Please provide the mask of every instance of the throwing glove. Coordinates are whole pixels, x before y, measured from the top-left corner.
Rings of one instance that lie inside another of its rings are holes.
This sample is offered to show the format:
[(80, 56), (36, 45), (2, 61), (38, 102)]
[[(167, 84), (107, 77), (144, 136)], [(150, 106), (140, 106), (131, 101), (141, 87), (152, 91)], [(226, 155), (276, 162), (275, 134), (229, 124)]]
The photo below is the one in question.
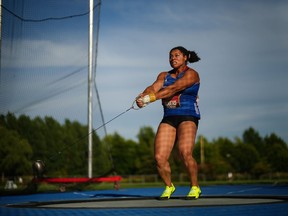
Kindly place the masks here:
[(154, 93), (149, 93), (151, 94), (146, 95), (142, 98), (142, 102), (145, 104), (148, 104), (152, 102), (156, 101), (156, 97)]

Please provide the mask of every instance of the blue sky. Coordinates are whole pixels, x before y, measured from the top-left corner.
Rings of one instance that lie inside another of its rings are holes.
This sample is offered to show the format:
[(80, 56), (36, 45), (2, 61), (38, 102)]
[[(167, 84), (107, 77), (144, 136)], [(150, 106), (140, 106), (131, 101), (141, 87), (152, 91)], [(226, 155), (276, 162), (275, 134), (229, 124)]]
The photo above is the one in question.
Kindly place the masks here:
[[(202, 60), (197, 63), (188, 65), (198, 70), (201, 78), (200, 99), (200, 107), (202, 115), (198, 133), (202, 134), (210, 140), (222, 136), (232, 138), (241, 137), (244, 130), (251, 126), (255, 128), (263, 136), (274, 132), (288, 141), (288, 93), (287, 89), (288, 79), (288, 41), (288, 16), (286, 12), (288, 8), (288, 3), (284, 1), (231, 1), (225, 0), (211, 1), (193, 1), (189, 0), (173, 1), (157, 1), (103, 1), (102, 5), (99, 50), (98, 84), (106, 119), (110, 118), (127, 107), (138, 93), (154, 81), (159, 72), (169, 70), (168, 57), (169, 50), (175, 46), (181, 45), (198, 53)], [(159, 101), (139, 111), (132, 111), (107, 126), (108, 131), (116, 131), (128, 137), (134, 137), (140, 127), (144, 125), (152, 126), (156, 129), (162, 115), (161, 103)]]
[[(105, 120), (108, 121), (129, 108), (134, 99), (143, 89), (154, 81), (159, 72), (170, 70), (168, 55), (171, 48), (180, 45), (190, 50), (195, 50), (202, 59), (198, 63), (188, 65), (199, 72), (201, 80), (200, 97), (200, 109), (202, 116), (198, 133), (203, 135), (210, 140), (215, 139), (221, 136), (230, 138), (241, 137), (244, 130), (250, 127), (255, 128), (263, 137), (274, 132), (288, 142), (288, 93), (287, 89), (288, 79), (288, 13), (288, 2), (283, 0), (270, 1), (266, 0), (245, 0), (241, 1), (221, 0), (178, 0), (103, 0), (101, 6), (100, 31), (99, 38), (96, 82), (99, 92)], [(34, 66), (38, 64), (45, 65), (45, 57), (50, 56), (50, 60), (54, 63), (53, 68), (58, 67), (68, 71), (71, 66), (84, 67), (87, 62), (86, 44), (87, 36), (80, 27), (76, 29), (69, 29), (67, 24), (65, 32), (58, 42), (51, 40), (40, 40), (32, 36), (26, 43), (32, 44), (43, 47)], [(68, 118), (86, 123), (86, 87), (82, 85), (86, 78), (86, 72), (84, 68), (82, 73), (72, 77), (70, 82), (79, 87), (74, 88), (65, 98), (66, 110), (52, 109), (53, 104), (63, 101), (61, 97), (38, 105), (37, 109), (26, 110), (27, 114), (51, 113), (61, 120)], [(134, 139), (142, 126), (152, 126), (156, 132), (157, 127), (162, 117), (161, 101), (158, 101), (140, 110), (132, 110), (128, 112), (106, 125), (108, 133), (116, 132), (128, 139)], [(58, 86), (56, 81), (48, 86), (56, 95), (57, 89), (70, 91), (68, 86)], [(46, 66), (47, 76), (53, 74), (52, 69), (47, 69), (50, 64)], [(41, 83), (37, 84), (28, 88), (38, 89)], [(58, 55), (69, 56), (63, 61)], [(72, 7), (66, 14), (75, 13)], [(72, 0), (76, 3), (83, 4), (83, 1)], [(98, 128), (99, 124), (95, 121), (94, 128)], [(22, 61), (22, 67), (29, 61)]]

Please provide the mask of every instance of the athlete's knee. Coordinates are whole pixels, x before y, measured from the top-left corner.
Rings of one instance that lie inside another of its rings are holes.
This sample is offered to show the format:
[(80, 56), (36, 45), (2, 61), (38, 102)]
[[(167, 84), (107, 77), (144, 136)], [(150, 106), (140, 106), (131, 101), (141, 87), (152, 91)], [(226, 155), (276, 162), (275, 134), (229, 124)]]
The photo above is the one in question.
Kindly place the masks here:
[(193, 160), (193, 158), (191, 150), (180, 150), (180, 155), (181, 157), (184, 161)]
[(162, 166), (166, 164), (167, 162), (168, 161), (166, 156), (160, 153), (154, 155), (157, 166)]

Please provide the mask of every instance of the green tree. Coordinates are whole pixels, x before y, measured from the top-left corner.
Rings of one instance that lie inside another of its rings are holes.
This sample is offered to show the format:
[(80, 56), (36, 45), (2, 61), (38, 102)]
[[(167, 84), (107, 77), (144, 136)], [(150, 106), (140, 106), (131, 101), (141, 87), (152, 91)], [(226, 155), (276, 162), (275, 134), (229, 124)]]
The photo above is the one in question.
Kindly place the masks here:
[(271, 172), (271, 168), (270, 164), (269, 164), (265, 161), (264, 160), (260, 160), (259, 162), (255, 164), (251, 172), (254, 177), (254, 178), (258, 179), (262, 176), (260, 175), (269, 174), (267, 173)]
[(18, 131), (18, 125), (16, 116), (12, 113), (8, 113), (6, 116), (5, 122), (6, 120), (6, 125), (7, 129), (9, 129), (13, 130)]
[[(88, 140), (87, 127), (75, 121), (66, 120), (63, 125), (51, 117), (46, 117), (43, 119), (39, 117), (32, 119), (26, 115), (21, 115), (17, 118), (14, 114), (10, 113), (0, 116), (0, 171), (6, 175), (20, 175), (32, 173), (31, 164), (34, 160), (43, 160), (46, 165), (46, 176), (86, 176), (87, 172), (87, 146)], [(217, 139), (209, 142), (203, 135), (201, 140), (198, 138), (194, 147), (194, 157), (199, 164), (199, 176), (203, 175), (208, 179), (215, 179), (218, 175), (222, 175), (231, 172), (249, 173), (258, 178), (271, 171), (276, 172), (288, 172), (288, 151), (287, 144), (279, 137), (273, 133), (263, 139), (256, 130), (251, 127), (243, 132), (243, 140), (237, 138), (233, 141), (223, 137)], [(126, 140), (117, 133), (106, 136), (102, 141), (94, 131), (93, 134), (93, 176), (106, 174), (111, 168), (115, 168), (117, 174), (146, 174), (157, 173), (154, 161), (154, 143), (155, 133), (151, 127), (142, 127), (137, 135), (138, 139), (137, 143), (131, 140)], [(185, 168), (180, 159), (176, 142), (170, 158), (170, 163), (174, 174), (186, 172)], [(201, 141), (204, 146), (204, 152), (205, 160), (200, 165), (201, 159)]]
[[(86, 176), (87, 174), (87, 151), (88, 129), (77, 122), (72, 122), (66, 119), (64, 124), (62, 127), (63, 132), (62, 137), (63, 137), (61, 146), (62, 144), (61, 156), (66, 166), (66, 172), (68, 176)], [(56, 158), (56, 161), (60, 159)]]
[(31, 120), (28, 116), (24, 115), (20, 115), (18, 118), (17, 123), (17, 131), (20, 135), (22, 137), (28, 140), (32, 148), (34, 153), (32, 157), (32, 160), (45, 160), (47, 155), (47, 151), (46, 142), (43, 131), (42, 131), (45, 126), (41, 118), (38, 117), (34, 119), (36, 120)]
[(32, 173), (32, 165), (30, 160), (32, 155), (32, 149), (27, 140), (21, 138), (17, 132), (10, 130), (8, 130), (0, 125), (0, 157), (1, 159), (0, 164), (0, 168), (1, 172), (7, 176), (12, 176), (10, 177), (30, 174)]
[(67, 157), (65, 153), (67, 153), (67, 149), (69, 148), (69, 144), (65, 143), (64, 136), (63, 137), (64, 132), (62, 127), (61, 127), (60, 123), (51, 117), (46, 116), (44, 119), (44, 127), (42, 130), (44, 136), (45, 142), (46, 143), (37, 143), (37, 145), (41, 145), (41, 151), (43, 148), (43, 152), (40, 152), (40, 148), (38, 146), (36, 155), (40, 155), (44, 154), (43, 159), (46, 165), (46, 174), (49, 176), (66, 176), (68, 175), (67, 171), (67, 167), (70, 165), (67, 162)]
[(254, 128), (251, 127), (244, 131), (243, 136), (243, 143), (248, 144), (246, 145), (251, 145), (257, 150), (261, 157), (262, 156), (265, 154), (265, 145), (263, 139), (259, 134)]
[(217, 165), (218, 163), (216, 173), (219, 174), (226, 174), (229, 172), (233, 172), (235, 171), (235, 167), (239, 164), (238, 163), (236, 158), (235, 145), (230, 139), (226, 138), (220, 138), (214, 143), (219, 152), (219, 157), (218, 162), (214, 161)]
[(244, 173), (251, 173), (252, 170), (255, 165), (256, 164), (260, 161), (260, 157), (258, 152), (254, 146), (245, 144), (240, 140), (238, 140), (238, 142), (235, 147), (235, 158), (237, 162), (237, 164), (235, 168), (237, 172)]
[[(209, 142), (207, 138), (206, 138), (202, 135), (200, 135), (195, 144), (193, 154), (194, 159), (197, 161), (198, 165), (198, 172), (199, 178), (201, 178), (205, 180), (210, 180), (215, 178), (214, 161), (218, 161), (213, 157), (218, 158), (219, 154), (215, 151), (215, 145), (213, 145)], [(202, 151), (201, 148), (201, 141), (203, 146)], [(201, 154), (201, 150), (202, 152), (203, 150), (202, 155)], [(201, 157), (205, 157), (203, 158), (201, 160)]]
[(47, 131), (45, 123), (40, 117), (37, 117), (32, 120), (31, 121), (30, 128), (26, 134), (22, 133), (29, 142), (30, 143), (33, 150), (33, 154), (32, 159), (33, 161), (37, 160), (41, 160), (45, 161), (47, 160), (49, 155), (48, 150), (46, 136), (46, 131)]
[(155, 134), (152, 127), (141, 127), (137, 136), (138, 138), (138, 143), (136, 149), (136, 155), (137, 153), (136, 161), (135, 166), (136, 164), (136, 173), (139, 174), (152, 174), (157, 172), (155, 168), (154, 155), (154, 142)]
[(128, 174), (135, 174), (137, 171), (135, 164), (137, 156), (136, 151), (136, 144), (135, 142), (131, 140), (127, 140), (127, 141), (117, 133), (112, 134), (114, 135), (108, 135), (104, 138), (104, 142), (109, 144), (111, 147), (111, 153), (114, 163), (116, 172), (121, 175)]
[(94, 176), (96, 176), (110, 174), (115, 171), (114, 168), (114, 163), (111, 151), (111, 148), (109, 143), (106, 143), (100, 140), (99, 136), (96, 135), (98, 134), (93, 133), (93, 172)]
[(286, 143), (280, 138), (275, 134), (273, 133), (269, 136), (265, 137), (264, 141), (265, 141), (267, 147), (266, 150), (266, 158), (268, 163), (270, 164), (273, 171), (284, 172), (288, 172), (288, 165), (287, 167), (288, 161), (288, 149)]

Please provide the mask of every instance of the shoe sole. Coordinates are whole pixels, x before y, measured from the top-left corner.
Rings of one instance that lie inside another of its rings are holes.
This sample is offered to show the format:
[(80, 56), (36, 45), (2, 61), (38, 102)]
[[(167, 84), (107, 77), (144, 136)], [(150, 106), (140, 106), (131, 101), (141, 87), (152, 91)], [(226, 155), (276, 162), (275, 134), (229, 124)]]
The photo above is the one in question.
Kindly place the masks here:
[(185, 200), (197, 200), (199, 197), (198, 198), (194, 197), (186, 197)]
[(198, 197), (190, 197), (186, 196), (186, 200), (195, 200), (199, 198), (201, 194), (200, 192)]
[(176, 189), (171, 193), (170, 197), (160, 197), (157, 199), (162, 200), (169, 200), (174, 192), (176, 191)]
[(165, 197), (159, 197), (158, 200), (169, 200), (171, 198)]

